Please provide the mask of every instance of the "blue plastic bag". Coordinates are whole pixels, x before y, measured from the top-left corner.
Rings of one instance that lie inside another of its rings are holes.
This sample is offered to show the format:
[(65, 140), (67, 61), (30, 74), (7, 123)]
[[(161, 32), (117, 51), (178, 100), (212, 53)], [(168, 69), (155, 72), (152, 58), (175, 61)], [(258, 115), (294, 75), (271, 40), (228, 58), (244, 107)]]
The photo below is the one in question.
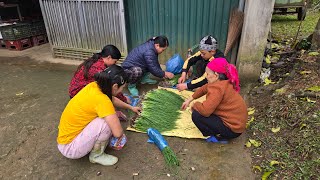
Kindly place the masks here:
[(157, 146), (160, 150), (161, 152), (167, 145), (168, 147), (168, 144), (166, 140), (164, 138), (160, 133), (159, 131), (153, 128), (149, 128), (147, 131), (148, 137), (149, 135), (149, 139), (148, 141), (149, 143), (153, 143), (157, 145)]
[(170, 72), (174, 74), (178, 74), (182, 72), (182, 70), (184, 62), (182, 58), (179, 54), (176, 54), (173, 56), (167, 61), (166, 66), (166, 71)]
[(126, 94), (123, 95), (127, 97), (130, 99), (131, 103), (130, 105), (135, 107), (136, 106), (138, 105), (140, 99), (138, 98), (134, 98), (133, 96)]

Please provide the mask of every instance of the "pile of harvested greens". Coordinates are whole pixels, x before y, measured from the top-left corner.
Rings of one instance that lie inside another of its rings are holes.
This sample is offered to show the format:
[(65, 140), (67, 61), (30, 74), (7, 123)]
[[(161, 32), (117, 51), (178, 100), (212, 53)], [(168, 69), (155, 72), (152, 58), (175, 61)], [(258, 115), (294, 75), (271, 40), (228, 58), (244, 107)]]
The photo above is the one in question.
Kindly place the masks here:
[(140, 115), (134, 120), (133, 127), (137, 130), (144, 132), (146, 132), (148, 128), (156, 128), (158, 131), (163, 132), (168, 131), (174, 129), (176, 125), (176, 121), (181, 113), (179, 111), (181, 106), (184, 101), (184, 99), (175, 93), (164, 89), (157, 89), (148, 92), (144, 97), (142, 101), (142, 111)]

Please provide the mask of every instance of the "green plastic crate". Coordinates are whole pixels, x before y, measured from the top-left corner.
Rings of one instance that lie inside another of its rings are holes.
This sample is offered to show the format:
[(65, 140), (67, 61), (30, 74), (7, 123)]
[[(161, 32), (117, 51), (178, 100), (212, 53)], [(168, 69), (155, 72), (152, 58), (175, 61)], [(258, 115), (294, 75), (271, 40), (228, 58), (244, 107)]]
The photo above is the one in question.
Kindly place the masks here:
[(31, 28), (30, 24), (26, 23), (20, 23), (22, 24), (17, 24), (5, 26), (1, 27), (0, 30), (3, 37), (3, 40), (17, 40), (30, 37), (32, 36), (31, 29)]
[(46, 32), (45, 25), (43, 21), (34, 21), (36, 22), (32, 22), (31, 25), (31, 30), (32, 36), (34, 36), (46, 34)]

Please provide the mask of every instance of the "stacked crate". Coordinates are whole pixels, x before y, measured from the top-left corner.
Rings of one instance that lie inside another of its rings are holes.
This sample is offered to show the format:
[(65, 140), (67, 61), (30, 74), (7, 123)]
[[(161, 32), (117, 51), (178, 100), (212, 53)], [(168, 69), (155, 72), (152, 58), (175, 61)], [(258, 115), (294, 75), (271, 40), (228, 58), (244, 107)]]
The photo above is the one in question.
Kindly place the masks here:
[(47, 43), (48, 43), (48, 39), (47, 38), (45, 26), (43, 21), (35, 21), (31, 23), (32, 41), (33, 45), (36, 46), (41, 45)]
[(37, 46), (48, 42), (48, 38), (47, 38), (45, 26), (43, 21), (34, 21), (32, 22), (26, 23), (22, 23), (10, 25), (0, 27), (0, 31), (2, 35), (3, 39), (1, 40), (0, 41), (0, 47), (4, 47), (10, 50), (16, 50), (20, 51), (29, 48), (33, 46)]
[(32, 45), (30, 37), (32, 36), (30, 24), (26, 23), (19, 23), (21, 24), (16, 24), (4, 26), (1, 27), (1, 33), (7, 49), (13, 50), (17, 50), (19, 51), (32, 47)]

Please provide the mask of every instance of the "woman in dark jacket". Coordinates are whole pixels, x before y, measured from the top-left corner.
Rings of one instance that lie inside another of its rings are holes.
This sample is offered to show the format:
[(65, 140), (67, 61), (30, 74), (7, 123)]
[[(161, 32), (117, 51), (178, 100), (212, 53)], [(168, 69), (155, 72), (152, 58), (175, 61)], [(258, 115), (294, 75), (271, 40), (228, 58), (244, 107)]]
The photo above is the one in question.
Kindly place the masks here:
[(161, 78), (167, 78), (171, 79), (175, 76), (171, 73), (162, 70), (158, 61), (158, 55), (165, 51), (169, 44), (167, 37), (163, 36), (158, 36), (150, 39), (146, 42), (133, 49), (128, 55), (122, 65), (128, 77), (128, 89), (130, 93), (134, 96), (138, 96), (139, 93), (136, 87), (136, 83), (140, 81), (143, 84), (147, 83), (148, 84), (155, 84), (157, 81), (150, 79), (150, 73), (155, 76)]

